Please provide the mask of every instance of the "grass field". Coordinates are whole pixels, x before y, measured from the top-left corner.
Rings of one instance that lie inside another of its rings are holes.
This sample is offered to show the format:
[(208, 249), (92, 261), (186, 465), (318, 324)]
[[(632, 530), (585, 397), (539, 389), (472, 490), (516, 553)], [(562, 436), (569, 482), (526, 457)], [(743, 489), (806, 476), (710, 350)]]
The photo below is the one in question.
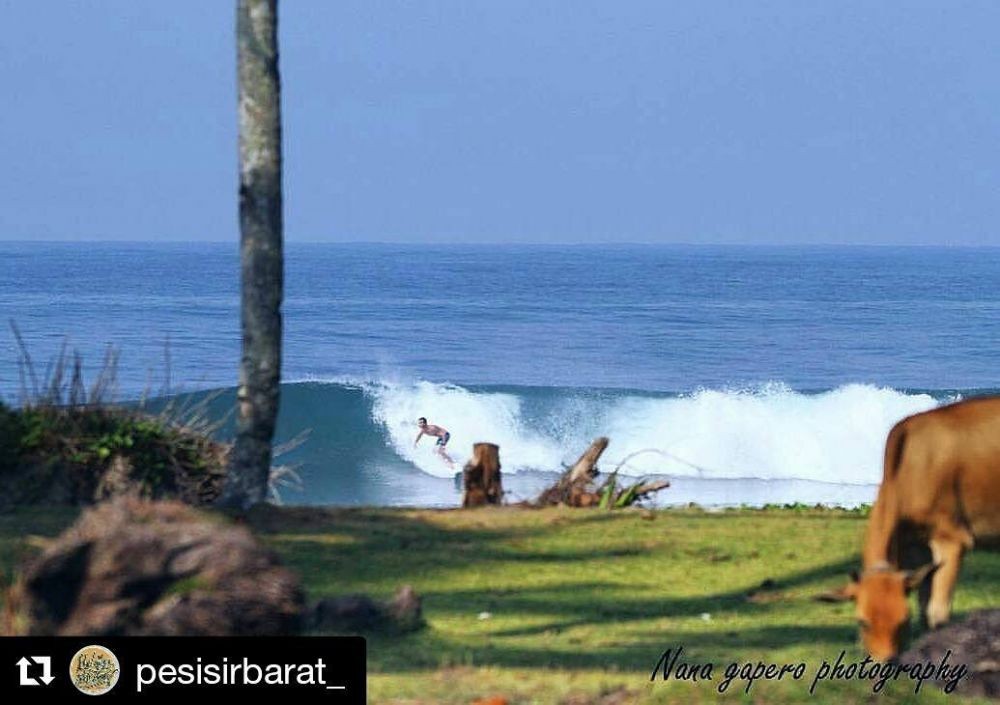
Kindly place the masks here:
[[(369, 700), (373, 703), (468, 703), (477, 698), (500, 694), (514, 704), (619, 705), (623, 703), (793, 702), (866, 703), (871, 701), (936, 703), (959, 700), (928, 681), (915, 696), (911, 680), (889, 683), (882, 695), (872, 696), (870, 682), (819, 682), (812, 697), (808, 692), (818, 668), (845, 650), (848, 661), (860, 660), (851, 605), (815, 602), (813, 595), (841, 584), (856, 562), (865, 519), (856, 513), (819, 510), (648, 511), (526, 510), (513, 508), (461, 511), (358, 509), (269, 508), (251, 514), (250, 523), (301, 576), (311, 597), (360, 592), (387, 598), (402, 584), (411, 584), (423, 598), (427, 628), (407, 636), (369, 636)], [(0, 516), (0, 565), (5, 571), (74, 518), (72, 513), (26, 510)], [(1000, 554), (972, 553), (963, 570), (955, 605), (957, 613), (1000, 603)], [(734, 680), (724, 695), (716, 693), (728, 664), (758, 661), (807, 665), (801, 681), (756, 682), (746, 695), (746, 681)], [(682, 661), (714, 664), (711, 682), (650, 681), (649, 677), (663, 651), (684, 646)]]

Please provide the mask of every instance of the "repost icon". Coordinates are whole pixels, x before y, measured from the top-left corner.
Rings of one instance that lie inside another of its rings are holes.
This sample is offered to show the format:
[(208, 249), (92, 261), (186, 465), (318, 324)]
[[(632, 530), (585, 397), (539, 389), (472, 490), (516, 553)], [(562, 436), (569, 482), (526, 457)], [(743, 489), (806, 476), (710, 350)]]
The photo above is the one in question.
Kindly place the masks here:
[[(22, 686), (32, 686), (47, 685), (51, 683), (54, 679), (51, 673), (51, 657), (45, 656), (32, 656), (30, 657), (22, 657), (17, 663), (20, 677), (19, 684)], [(31, 675), (31, 671), (36, 671), (38, 666), (41, 666), (42, 674), (36, 677)]]

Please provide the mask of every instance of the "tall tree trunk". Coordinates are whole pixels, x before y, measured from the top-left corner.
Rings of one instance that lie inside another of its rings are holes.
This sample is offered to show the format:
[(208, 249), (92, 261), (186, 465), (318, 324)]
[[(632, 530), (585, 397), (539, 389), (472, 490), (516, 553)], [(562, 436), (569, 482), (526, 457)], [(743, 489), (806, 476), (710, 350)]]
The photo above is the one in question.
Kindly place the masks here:
[(282, 328), (281, 305), (283, 292), (282, 177), (280, 96), (277, 37), (277, 0), (239, 0), (237, 14), (240, 179), (239, 202), (241, 237), (241, 285), (242, 355), (239, 379), (237, 433), (230, 460), (228, 476), (221, 501), (224, 506), (246, 508), (266, 498), (272, 454), (272, 442), (279, 403)]

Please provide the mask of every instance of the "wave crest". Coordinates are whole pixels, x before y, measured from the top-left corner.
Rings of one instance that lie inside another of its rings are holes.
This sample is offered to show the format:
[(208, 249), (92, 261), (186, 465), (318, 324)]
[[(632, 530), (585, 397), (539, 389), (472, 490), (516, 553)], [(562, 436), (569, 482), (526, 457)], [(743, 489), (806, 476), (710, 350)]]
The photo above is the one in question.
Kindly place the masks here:
[(853, 383), (824, 393), (804, 394), (777, 383), (746, 390), (701, 390), (685, 395), (538, 388), (480, 389), (422, 381), (413, 383), (367, 383), (360, 385), (371, 402), (371, 420), (383, 429), (385, 441), (399, 457), (434, 476), (449, 477), (455, 472), (434, 455), (430, 443), (413, 448), (417, 418), (423, 416), (447, 428), (452, 434), (450, 449), (457, 462), (465, 461), (474, 442), (487, 441), (499, 444), (504, 471), (555, 470), (574, 459), (594, 436), (607, 435), (612, 439), (603, 466), (607, 471), (632, 454), (651, 448), (659, 451), (635, 455), (620, 470), (629, 475), (661, 474), (715, 478), (801, 479), (850, 484), (877, 484), (881, 478), (882, 449), (887, 432), (901, 418), (936, 406), (941, 401), (928, 394), (911, 394), (884, 387)]

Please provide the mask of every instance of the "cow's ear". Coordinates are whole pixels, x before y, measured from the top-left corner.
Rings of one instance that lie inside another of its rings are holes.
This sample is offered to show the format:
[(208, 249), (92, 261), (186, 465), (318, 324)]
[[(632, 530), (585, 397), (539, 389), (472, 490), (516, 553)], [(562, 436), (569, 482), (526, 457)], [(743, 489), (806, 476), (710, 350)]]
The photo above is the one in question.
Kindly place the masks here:
[(919, 586), (926, 579), (930, 577), (939, 568), (940, 564), (928, 563), (921, 567), (911, 571), (907, 571), (904, 575), (905, 576), (904, 583), (906, 591), (908, 592)]
[(840, 588), (816, 595), (816, 600), (824, 602), (842, 602), (856, 599), (859, 580), (858, 575), (856, 571), (852, 571), (850, 582)]

